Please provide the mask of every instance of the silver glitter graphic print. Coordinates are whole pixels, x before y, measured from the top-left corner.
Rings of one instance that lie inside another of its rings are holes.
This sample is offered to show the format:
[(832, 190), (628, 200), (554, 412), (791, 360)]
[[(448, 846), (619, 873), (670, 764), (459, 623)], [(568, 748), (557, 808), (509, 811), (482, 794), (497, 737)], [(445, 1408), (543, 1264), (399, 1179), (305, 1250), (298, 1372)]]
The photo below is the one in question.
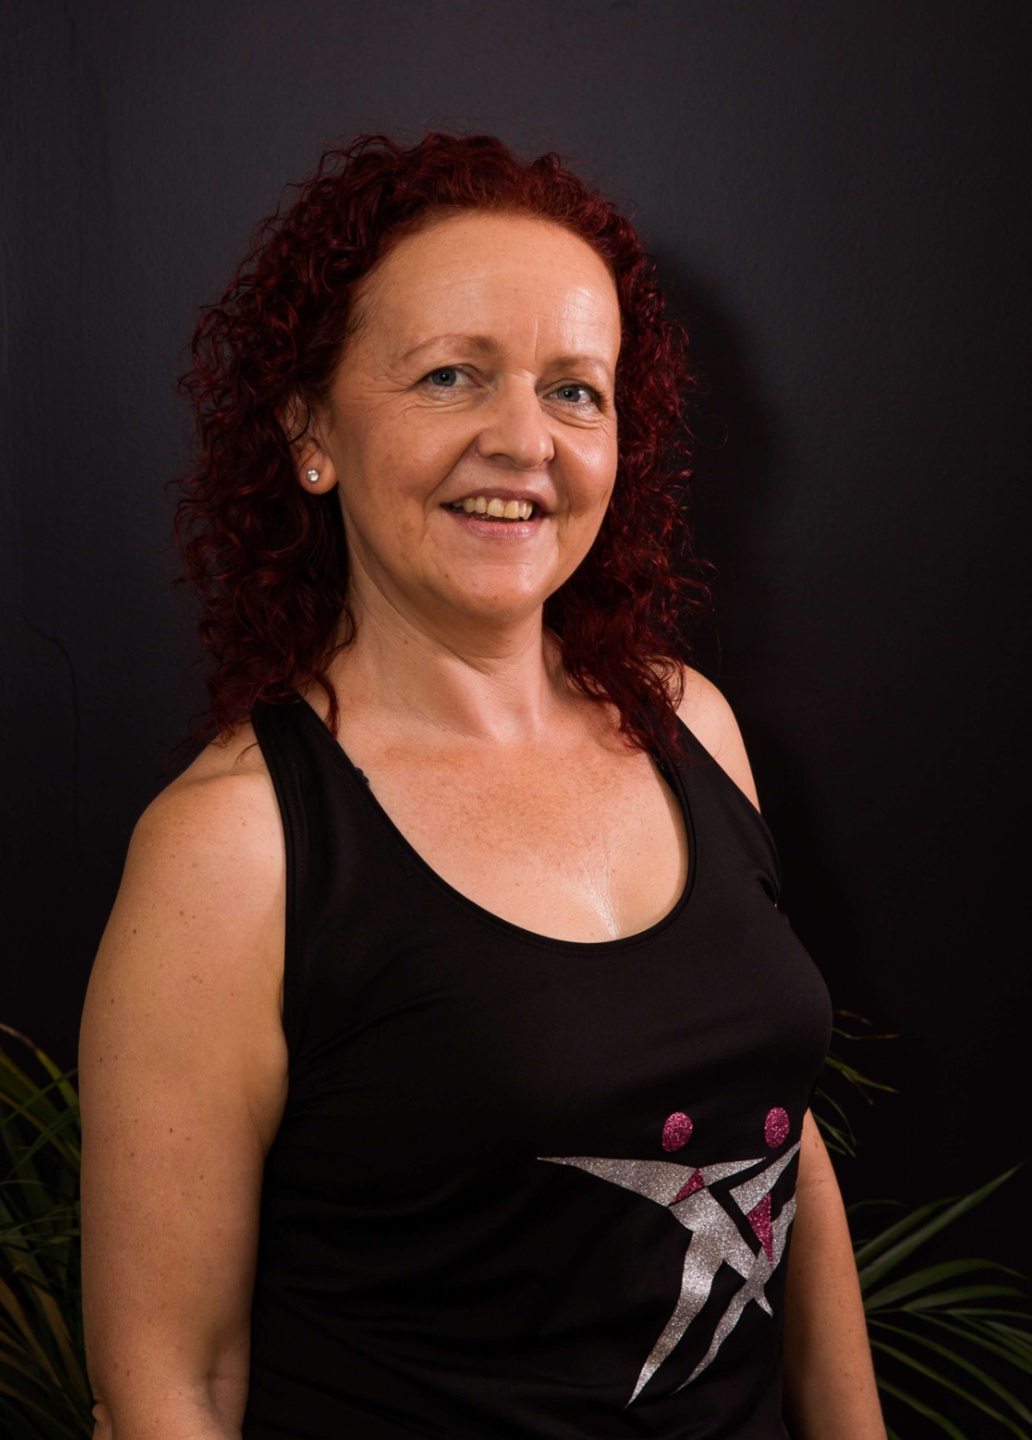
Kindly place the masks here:
[(670, 1162), (586, 1157), (538, 1157), (544, 1162), (575, 1167), (664, 1207), (691, 1235), (683, 1266), (680, 1294), (669, 1319), (642, 1366), (628, 1403), (633, 1403), (664, 1361), (668, 1358), (709, 1299), (716, 1274), (725, 1263), (743, 1279), (718, 1323), (708, 1350), (678, 1390), (694, 1381), (711, 1363), (751, 1301), (768, 1315), (772, 1313), (764, 1288), (782, 1258), (795, 1209), (794, 1197), (785, 1203), (776, 1217), (772, 1217), (770, 1191), (800, 1148), (798, 1142), (782, 1156), (728, 1192), (728, 1199), (745, 1216), (759, 1245), (758, 1252), (744, 1239), (738, 1224), (721, 1199), (710, 1190), (711, 1184), (763, 1164), (762, 1157), (692, 1168)]

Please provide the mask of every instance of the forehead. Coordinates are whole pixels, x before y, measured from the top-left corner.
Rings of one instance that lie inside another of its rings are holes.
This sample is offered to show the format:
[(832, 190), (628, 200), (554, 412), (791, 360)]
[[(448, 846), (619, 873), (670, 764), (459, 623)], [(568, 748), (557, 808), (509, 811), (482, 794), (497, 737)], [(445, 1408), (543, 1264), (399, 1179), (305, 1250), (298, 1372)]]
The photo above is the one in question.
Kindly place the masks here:
[(607, 265), (589, 244), (565, 228), (538, 217), (462, 211), (400, 240), (358, 289), (355, 312), (360, 332), (376, 331), (385, 342), (418, 341), (424, 331), (472, 324), (481, 332), (494, 326), (506, 330), (531, 322), (566, 331), (577, 330), (608, 348), (619, 344), (620, 316), (615, 282)]

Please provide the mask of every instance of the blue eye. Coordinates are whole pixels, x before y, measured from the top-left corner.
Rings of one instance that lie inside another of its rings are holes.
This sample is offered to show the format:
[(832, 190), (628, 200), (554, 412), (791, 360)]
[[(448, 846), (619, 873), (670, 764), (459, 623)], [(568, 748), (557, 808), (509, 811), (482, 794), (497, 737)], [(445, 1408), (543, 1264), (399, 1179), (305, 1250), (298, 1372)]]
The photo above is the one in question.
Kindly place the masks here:
[(596, 403), (598, 398), (595, 391), (585, 385), (579, 384), (566, 384), (559, 387), (554, 393), (566, 403), (577, 404), (583, 403), (585, 399), (592, 403)]
[(427, 378), (432, 384), (444, 388), (453, 388), (457, 382), (459, 372), (456, 367), (441, 367), (430, 372)]

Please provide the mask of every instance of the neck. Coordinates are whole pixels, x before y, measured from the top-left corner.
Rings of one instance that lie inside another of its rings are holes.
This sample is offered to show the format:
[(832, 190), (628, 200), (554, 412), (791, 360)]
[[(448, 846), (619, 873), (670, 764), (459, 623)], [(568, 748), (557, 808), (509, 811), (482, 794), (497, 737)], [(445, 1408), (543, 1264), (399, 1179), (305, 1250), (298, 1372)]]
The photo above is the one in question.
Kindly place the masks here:
[(383, 723), (410, 733), (424, 729), (438, 736), (443, 731), (471, 740), (500, 744), (528, 744), (547, 733), (570, 694), (562, 669), (558, 639), (544, 629), (542, 609), (512, 622), (488, 623), (452, 617), (447, 621), (405, 608), (378, 591), (354, 586), (348, 604), (355, 621), (354, 639), (332, 662), (330, 677), (338, 691), (342, 711), (375, 710)]

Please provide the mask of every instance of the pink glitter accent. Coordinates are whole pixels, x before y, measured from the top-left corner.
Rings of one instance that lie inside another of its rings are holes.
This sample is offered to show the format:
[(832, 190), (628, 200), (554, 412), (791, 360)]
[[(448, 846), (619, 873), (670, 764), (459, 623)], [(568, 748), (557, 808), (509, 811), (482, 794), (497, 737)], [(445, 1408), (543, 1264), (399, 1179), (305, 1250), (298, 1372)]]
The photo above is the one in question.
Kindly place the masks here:
[(669, 1152), (682, 1148), (691, 1137), (693, 1130), (693, 1123), (689, 1117), (682, 1112), (673, 1112), (667, 1118), (663, 1126), (662, 1139), (663, 1148)]
[[(669, 1204), (675, 1205), (705, 1187), (705, 1182), (700, 1170), (696, 1169), (685, 1184)], [(768, 1198), (768, 1213), (769, 1211), (769, 1196)]]
[(777, 1148), (781, 1146), (788, 1136), (790, 1129), (790, 1121), (787, 1113), (782, 1107), (775, 1107), (770, 1110), (766, 1118), (764, 1132), (767, 1145), (772, 1148)]
[(773, 1265), (773, 1230), (771, 1216), (771, 1199), (769, 1191), (754, 1209), (749, 1213), (748, 1218), (755, 1234), (760, 1241), (769, 1262)]

